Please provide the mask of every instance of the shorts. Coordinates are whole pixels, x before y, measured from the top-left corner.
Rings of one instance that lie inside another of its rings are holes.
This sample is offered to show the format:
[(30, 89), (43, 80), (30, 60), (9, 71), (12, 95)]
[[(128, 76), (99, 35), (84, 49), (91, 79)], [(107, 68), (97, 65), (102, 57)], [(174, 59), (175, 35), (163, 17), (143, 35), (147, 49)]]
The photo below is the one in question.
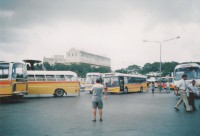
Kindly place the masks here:
[(97, 102), (92, 102), (92, 108), (94, 109), (98, 109), (96, 108), (100, 109), (103, 109), (103, 102), (101, 101)]

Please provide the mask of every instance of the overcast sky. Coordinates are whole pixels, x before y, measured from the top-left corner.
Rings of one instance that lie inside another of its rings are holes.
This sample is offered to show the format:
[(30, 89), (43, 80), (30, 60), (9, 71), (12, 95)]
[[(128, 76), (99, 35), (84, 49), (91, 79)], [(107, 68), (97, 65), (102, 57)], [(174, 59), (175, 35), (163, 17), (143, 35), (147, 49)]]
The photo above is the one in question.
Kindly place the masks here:
[(111, 58), (111, 65), (113, 70), (126, 67), (133, 64), (142, 66), (147, 62), (152, 63), (156, 61), (159, 62), (160, 51), (158, 43), (149, 42), (147, 43), (142, 40), (161, 41), (180, 36), (178, 39), (162, 43), (162, 62), (175, 61), (179, 62), (190, 61), (200, 61), (200, 0), (0, 0), (0, 60), (13, 61), (20, 61), (24, 59), (36, 59), (43, 60), (44, 56), (49, 57), (55, 55), (66, 55), (66, 52), (73, 47), (82, 50), (92, 53), (105, 56)]

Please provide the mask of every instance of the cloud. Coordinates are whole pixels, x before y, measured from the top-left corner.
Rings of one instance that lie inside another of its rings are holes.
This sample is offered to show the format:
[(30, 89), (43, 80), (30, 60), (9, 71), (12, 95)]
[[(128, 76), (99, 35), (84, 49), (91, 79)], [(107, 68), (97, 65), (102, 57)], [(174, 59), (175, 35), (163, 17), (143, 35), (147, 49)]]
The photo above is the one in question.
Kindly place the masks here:
[[(0, 7), (0, 23), (1, 27), (0, 32), (0, 59), (8, 59), (6, 54), (10, 54), (10, 60), (14, 59), (33, 58), (41, 59), (45, 56), (49, 56), (57, 54), (65, 55), (66, 51), (73, 47), (79, 49), (83, 49), (88, 52), (104, 55), (111, 58), (112, 62), (112, 66), (114, 69), (127, 66), (133, 64), (143, 65), (147, 62), (159, 61), (159, 45), (151, 43), (143, 43), (142, 40), (164, 40), (178, 36), (182, 36), (178, 40), (165, 43), (162, 50), (163, 53), (162, 58), (163, 61), (168, 61), (173, 60), (177, 61), (194, 60), (200, 60), (198, 53), (199, 46), (200, 22), (200, 1), (196, 0), (177, 0), (175, 1), (171, 0), (165, 1), (155, 0), (151, 1), (147, 0), (86, 0), (44, 0), (40, 1), (32, 0), (19, 0), (15, 1), (11, 0), (1, 0)], [(192, 45), (192, 47), (187, 45)]]

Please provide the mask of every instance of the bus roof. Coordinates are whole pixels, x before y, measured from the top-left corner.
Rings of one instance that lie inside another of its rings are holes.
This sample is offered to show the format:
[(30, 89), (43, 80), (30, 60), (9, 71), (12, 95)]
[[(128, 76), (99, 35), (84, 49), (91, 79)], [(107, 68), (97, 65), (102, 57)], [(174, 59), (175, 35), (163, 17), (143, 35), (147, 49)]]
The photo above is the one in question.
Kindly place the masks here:
[(97, 75), (97, 76), (101, 75), (101, 73), (95, 72), (90, 72), (92, 73), (87, 73), (86, 76), (89, 75)]
[(76, 76), (78, 75), (74, 72), (70, 71), (27, 71), (27, 74), (30, 75), (71, 75)]
[(183, 63), (185, 64), (180, 64), (175, 67), (175, 69), (181, 68), (192, 67), (199, 67), (200, 69), (200, 65), (199, 65), (196, 63)]
[(26, 65), (22, 62), (12, 62), (4, 61), (0, 61), (0, 63), (5, 63), (3, 64), (7, 63), (12, 64), (12, 63), (16, 63)]
[(137, 77), (146, 78), (146, 76), (133, 74), (129, 74), (119, 73), (105, 73), (105, 76), (103, 77), (110, 77), (115, 76), (119, 76), (132, 77)]

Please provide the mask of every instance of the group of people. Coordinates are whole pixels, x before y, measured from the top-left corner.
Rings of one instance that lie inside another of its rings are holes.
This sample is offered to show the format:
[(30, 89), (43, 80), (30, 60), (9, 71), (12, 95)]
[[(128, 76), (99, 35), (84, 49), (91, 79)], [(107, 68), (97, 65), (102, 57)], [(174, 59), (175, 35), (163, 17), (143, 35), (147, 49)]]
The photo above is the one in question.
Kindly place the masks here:
[[(166, 92), (170, 92), (170, 86), (169, 82), (166, 82)], [(153, 82), (151, 83), (152, 93), (154, 93), (155, 89), (155, 83)], [(164, 88), (162, 84), (159, 84), (158, 87), (159, 91), (161, 92), (163, 88)]]
[[(178, 108), (181, 103), (184, 102), (186, 110), (187, 111), (191, 111), (189, 104), (190, 105), (192, 106), (192, 110), (195, 111), (197, 110), (194, 100), (195, 94), (200, 95), (200, 94), (197, 94), (198, 90), (197, 86), (195, 84), (195, 80), (192, 81), (192, 85), (190, 87), (188, 84), (185, 80), (187, 79), (187, 75), (183, 74), (185, 75), (182, 75), (182, 79), (180, 80), (178, 85), (177, 88), (177, 92), (179, 92), (180, 96), (180, 98), (174, 108), (177, 110), (179, 110)], [(99, 112), (100, 121), (103, 121), (103, 117), (102, 119), (103, 113), (102, 111), (103, 107), (103, 98), (107, 98), (107, 88), (102, 85), (100, 79), (97, 79), (96, 82), (97, 83), (93, 85), (92, 90), (92, 101), (93, 115), (93, 119), (92, 121), (96, 122), (96, 117), (97, 107)], [(155, 87), (155, 85), (153, 81), (152, 83), (152, 93), (154, 93)], [(169, 89), (169, 85), (167, 85), (167, 89)], [(105, 92), (103, 97), (103, 91)], [(200, 104), (199, 107), (200, 109)]]
[[(174, 108), (177, 110), (179, 110), (178, 108), (181, 103), (184, 102), (186, 110), (187, 111), (197, 111), (194, 100), (195, 95), (200, 95), (200, 94), (197, 94), (198, 90), (197, 86), (195, 85), (196, 81), (194, 80), (192, 81), (192, 85), (188, 85), (187, 81), (186, 83), (187, 75), (183, 74), (182, 77), (182, 78), (179, 82), (177, 88), (177, 93), (181, 94), (180, 95), (180, 98)], [(190, 106), (191, 104), (192, 108), (191, 110)], [(199, 106), (200, 108), (200, 105)]]

